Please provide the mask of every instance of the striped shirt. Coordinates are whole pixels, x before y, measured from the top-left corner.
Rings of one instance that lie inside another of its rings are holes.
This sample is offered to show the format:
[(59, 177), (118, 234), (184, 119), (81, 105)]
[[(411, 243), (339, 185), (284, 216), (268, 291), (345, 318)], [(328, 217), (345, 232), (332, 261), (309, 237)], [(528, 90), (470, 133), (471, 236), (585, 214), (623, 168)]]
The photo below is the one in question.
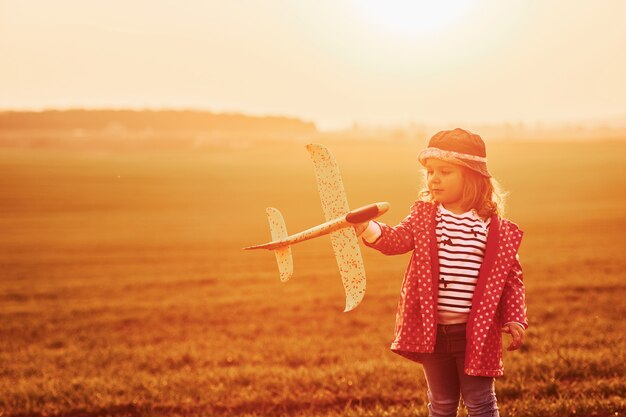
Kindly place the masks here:
[(436, 230), (440, 271), (439, 275), (438, 296), (438, 319), (441, 324), (449, 324), (466, 322), (472, 305), (472, 300), (478, 277), (480, 267), (484, 258), (489, 223), (490, 219), (485, 222), (473, 210), (462, 214), (455, 214), (444, 208), (440, 203), (436, 216)]

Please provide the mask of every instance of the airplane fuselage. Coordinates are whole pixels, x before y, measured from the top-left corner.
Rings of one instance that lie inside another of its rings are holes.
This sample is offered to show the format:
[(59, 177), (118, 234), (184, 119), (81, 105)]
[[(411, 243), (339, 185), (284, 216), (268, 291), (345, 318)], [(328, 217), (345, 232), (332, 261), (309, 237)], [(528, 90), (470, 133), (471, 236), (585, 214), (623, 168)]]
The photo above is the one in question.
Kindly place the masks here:
[(389, 210), (389, 203), (385, 202), (379, 202), (355, 209), (342, 216), (306, 230), (289, 236), (285, 238), (267, 243), (243, 248), (247, 250), (256, 249), (263, 249), (272, 250), (322, 236), (345, 227), (352, 227), (356, 224), (377, 218)]

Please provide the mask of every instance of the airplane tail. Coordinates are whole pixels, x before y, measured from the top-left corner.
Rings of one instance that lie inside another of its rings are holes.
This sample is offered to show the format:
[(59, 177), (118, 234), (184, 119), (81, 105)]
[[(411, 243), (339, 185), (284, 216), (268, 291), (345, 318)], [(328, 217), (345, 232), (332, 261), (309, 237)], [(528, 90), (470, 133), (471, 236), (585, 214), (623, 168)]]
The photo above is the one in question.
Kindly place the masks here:
[[(290, 244), (273, 249), (278, 266), (280, 278), (283, 283), (290, 279), (293, 274), (293, 262)], [(267, 207), (266, 212), (268, 219), (273, 242), (288, 237), (287, 231), (283, 216), (277, 208)]]

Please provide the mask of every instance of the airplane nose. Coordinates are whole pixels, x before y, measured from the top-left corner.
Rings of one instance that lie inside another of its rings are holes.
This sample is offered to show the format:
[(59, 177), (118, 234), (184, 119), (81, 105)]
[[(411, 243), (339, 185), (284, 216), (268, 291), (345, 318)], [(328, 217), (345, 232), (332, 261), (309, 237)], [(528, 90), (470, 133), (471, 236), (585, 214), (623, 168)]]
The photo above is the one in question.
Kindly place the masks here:
[(378, 217), (387, 211), (390, 207), (389, 203), (385, 202), (381, 202), (377, 203), (373, 203), (369, 205), (361, 207), (350, 212), (346, 214), (345, 218), (348, 222), (353, 224), (358, 223), (364, 222)]
[(381, 215), (388, 211), (390, 208), (390, 204), (387, 202), (380, 202), (376, 203), (376, 207), (377, 205), (379, 215)]

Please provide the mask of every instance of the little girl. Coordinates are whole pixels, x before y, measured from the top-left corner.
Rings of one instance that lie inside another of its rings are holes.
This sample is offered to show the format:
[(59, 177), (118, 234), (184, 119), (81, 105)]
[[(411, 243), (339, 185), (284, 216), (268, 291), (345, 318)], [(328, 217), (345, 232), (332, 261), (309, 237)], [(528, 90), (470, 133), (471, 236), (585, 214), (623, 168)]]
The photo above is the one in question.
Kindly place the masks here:
[(513, 335), (508, 351), (521, 348), (527, 324), (524, 287), (521, 267), (517, 253), (523, 233), (514, 223), (502, 218), (502, 198), (493, 179), (487, 170), (485, 145), (480, 136), (459, 128), (435, 134), (417, 158), (427, 171), (427, 189), (420, 192), (420, 198), (412, 205), (410, 214), (399, 224), (393, 227), (374, 221), (355, 226), (365, 244), (387, 255), (412, 253), (402, 284), (392, 351), (422, 364), (427, 382), (430, 416), (456, 416), (461, 396), (471, 417), (486, 416), (499, 416), (493, 378), (503, 375), (501, 331)]

